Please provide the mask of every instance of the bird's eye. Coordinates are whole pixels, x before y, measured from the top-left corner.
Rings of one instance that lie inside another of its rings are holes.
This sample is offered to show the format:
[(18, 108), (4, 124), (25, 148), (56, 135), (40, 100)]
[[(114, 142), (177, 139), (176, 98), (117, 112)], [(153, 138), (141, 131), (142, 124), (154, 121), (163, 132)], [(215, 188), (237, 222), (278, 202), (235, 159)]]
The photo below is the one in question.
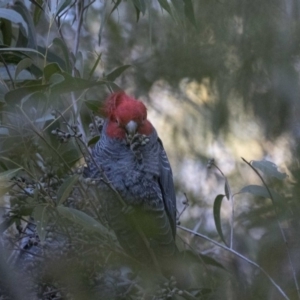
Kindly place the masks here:
[(115, 121), (119, 126), (119, 120), (117, 119), (115, 119)]

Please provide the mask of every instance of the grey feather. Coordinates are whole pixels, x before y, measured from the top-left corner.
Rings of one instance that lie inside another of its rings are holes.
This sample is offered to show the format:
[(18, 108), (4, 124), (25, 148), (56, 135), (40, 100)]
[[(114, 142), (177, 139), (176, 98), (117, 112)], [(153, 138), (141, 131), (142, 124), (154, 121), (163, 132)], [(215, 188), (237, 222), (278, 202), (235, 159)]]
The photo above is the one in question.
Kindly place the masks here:
[(86, 176), (95, 178), (103, 176), (102, 171), (104, 172), (107, 178), (112, 185), (118, 192), (126, 204), (134, 208), (134, 215), (127, 215), (122, 212), (122, 205), (115, 193), (108, 187), (104, 183), (100, 183), (97, 188), (101, 190), (102, 205), (106, 211), (109, 224), (116, 234), (121, 245), (127, 252), (140, 260), (147, 261), (151, 261), (146, 247), (142, 239), (138, 234), (132, 220), (132, 216), (149, 241), (156, 257), (161, 258), (173, 256), (177, 253), (175, 241), (176, 227), (176, 201), (172, 173), (170, 165), (162, 144), (156, 133), (155, 128), (149, 138), (149, 142), (145, 145), (141, 145), (139, 150), (142, 155), (142, 162), (137, 158), (125, 141), (118, 139), (108, 137), (105, 132), (107, 124), (105, 123), (103, 128), (101, 137), (93, 151), (93, 157), (98, 166), (91, 164)]

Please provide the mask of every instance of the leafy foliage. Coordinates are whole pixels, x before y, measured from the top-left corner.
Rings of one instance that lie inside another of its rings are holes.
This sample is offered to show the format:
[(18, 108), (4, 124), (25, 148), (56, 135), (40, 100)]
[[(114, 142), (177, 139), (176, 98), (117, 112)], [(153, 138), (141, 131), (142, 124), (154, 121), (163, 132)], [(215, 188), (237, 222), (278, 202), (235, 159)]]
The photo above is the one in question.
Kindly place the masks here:
[[(279, 11), (280, 4), (268, 1), (263, 4), (254, 1), (235, 5), (233, 1), (209, 3), (205, 1), (179, 0), (166, 1), (122, 0), (100, 2), (63, 0), (55, 1), (6, 1), (0, 4), (0, 197), (1, 210), (0, 233), (0, 274), (7, 274), (0, 281), (0, 298), (7, 299), (100, 299), (145, 299), (218, 299), (222, 297), (246, 299), (281, 297), (287, 299), (300, 298), (297, 278), (300, 268), (297, 257), (299, 246), (299, 185), (287, 185), (287, 175), (279, 171), (276, 165), (267, 160), (245, 162), (261, 182), (256, 182), (237, 189), (222, 172), (222, 194), (217, 193), (212, 207), (200, 209), (213, 215), (215, 227), (199, 240), (199, 233), (202, 229), (201, 218), (191, 217), (186, 223), (195, 229), (179, 235), (178, 242), (182, 249), (183, 277), (192, 277), (190, 287), (183, 286), (172, 277), (159, 276), (124, 253), (110, 229), (102, 210), (103, 200), (96, 187), (97, 181), (82, 177), (84, 161), (90, 159), (89, 150), (98, 140), (102, 122), (97, 115), (101, 110), (101, 101), (107, 93), (118, 90), (127, 85), (138, 86), (137, 93), (146, 94), (157, 80), (166, 80), (176, 92), (183, 78), (201, 80), (208, 78), (217, 95), (214, 102), (205, 104), (202, 111), (192, 101), (180, 104), (192, 107), (193, 112), (209, 115), (214, 132), (218, 133), (229, 124), (231, 104), (229, 100), (233, 94), (248, 107), (249, 102), (272, 138), (288, 128), (285, 120), (291, 115), (285, 101), (286, 96), (291, 103), (296, 103), (298, 89), (293, 61), (298, 54), (297, 41), (298, 22), (294, 15), (290, 23)], [(91, 20), (97, 17), (98, 41), (91, 37)], [(300, 180), (299, 167), (293, 166), (291, 174), (296, 183)], [(193, 200), (185, 202), (180, 216), (197, 202)], [(21, 273), (25, 283), (16, 288), (13, 283)], [(279, 116), (274, 125), (266, 121), (274, 114)], [(177, 120), (172, 120), (175, 132), (182, 129)], [(143, 53), (140, 60), (129, 60), (138, 52)], [(277, 35), (278, 31), (289, 32), (289, 28), (295, 28), (289, 35)], [(196, 139), (189, 132), (185, 132), (185, 140)], [(266, 17), (265, 10), (273, 12), (272, 17)], [(120, 11), (125, 18), (120, 20), (116, 16)], [(266, 35), (266, 28), (270, 28), (272, 34)], [(155, 54), (150, 56), (148, 47)], [(243, 52), (239, 46), (243, 40)], [(210, 164), (220, 170), (214, 162)], [(193, 116), (186, 121), (193, 122)], [(259, 238), (250, 238), (260, 234)]]

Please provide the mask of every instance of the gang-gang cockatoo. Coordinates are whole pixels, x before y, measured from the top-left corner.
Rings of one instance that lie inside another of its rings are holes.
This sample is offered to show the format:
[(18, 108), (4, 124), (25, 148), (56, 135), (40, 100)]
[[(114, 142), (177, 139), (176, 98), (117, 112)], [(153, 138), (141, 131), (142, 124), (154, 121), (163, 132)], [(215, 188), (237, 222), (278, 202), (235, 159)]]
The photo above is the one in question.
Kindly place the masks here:
[[(92, 153), (93, 163), (89, 164), (88, 177), (96, 178), (101, 177), (108, 181), (113, 189), (101, 181), (97, 186), (101, 191), (102, 204), (109, 224), (115, 233), (120, 244), (130, 256), (146, 264), (153, 265), (153, 255), (162, 269), (168, 269), (170, 263), (178, 251), (175, 244), (176, 224), (176, 202), (172, 171), (166, 153), (154, 127), (147, 118), (147, 111), (144, 104), (122, 92), (118, 92), (111, 95), (105, 102), (104, 109), (106, 116), (103, 126), (100, 139), (95, 146)], [(128, 213), (125, 208), (131, 208)]]

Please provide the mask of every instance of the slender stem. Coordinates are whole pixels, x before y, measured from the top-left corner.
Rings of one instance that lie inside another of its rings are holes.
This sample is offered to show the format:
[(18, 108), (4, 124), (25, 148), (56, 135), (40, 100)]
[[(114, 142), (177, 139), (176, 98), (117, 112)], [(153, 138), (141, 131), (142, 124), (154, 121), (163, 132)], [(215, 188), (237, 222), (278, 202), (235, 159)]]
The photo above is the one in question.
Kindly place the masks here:
[(0, 57), (3, 64), (10, 79), (13, 89), (15, 89), (15, 84), (9, 69), (6, 62), (5, 61), (2, 55), (0, 53)]
[(202, 238), (210, 242), (227, 251), (242, 259), (252, 265), (259, 269), (269, 280), (272, 284), (279, 292), (284, 298), (285, 299), (289, 300), (289, 298), (281, 288), (267, 272), (260, 266), (256, 263), (241, 254), (230, 248), (224, 245), (219, 243), (208, 237), (199, 233), (189, 229), (181, 226), (176, 227), (180, 229)]

